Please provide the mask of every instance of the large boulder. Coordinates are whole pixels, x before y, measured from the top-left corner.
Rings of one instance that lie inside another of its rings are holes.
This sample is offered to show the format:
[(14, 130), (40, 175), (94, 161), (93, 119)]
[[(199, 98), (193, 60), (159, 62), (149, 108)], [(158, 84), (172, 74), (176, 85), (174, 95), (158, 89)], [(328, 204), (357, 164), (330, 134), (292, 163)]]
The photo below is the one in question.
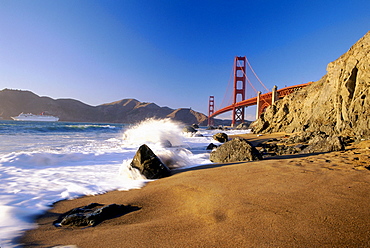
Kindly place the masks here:
[(330, 136), (338, 135), (356, 137), (357, 139), (370, 138), (370, 72), (369, 68), (370, 60), (370, 31), (367, 34), (351, 47), (351, 49), (336, 60), (327, 66), (327, 75), (318, 81), (285, 97), (268, 108), (252, 126), (253, 132), (258, 133), (283, 132), (290, 132), (288, 133), (307, 131), (315, 132), (318, 131), (323, 132)]
[(225, 133), (217, 133), (213, 135), (213, 139), (221, 143), (224, 143), (228, 141), (229, 139), (227, 134)]
[(146, 144), (143, 144), (138, 150), (135, 155), (130, 165), (134, 168), (138, 169), (142, 175), (146, 177), (148, 179), (157, 179), (169, 176), (170, 174), (170, 170), (153, 152)]
[(241, 138), (237, 137), (225, 143), (220, 146), (215, 150), (211, 152), (210, 157), (211, 162), (222, 163), (242, 161), (251, 161), (258, 160), (262, 159), (261, 155), (253, 145), (246, 140)]

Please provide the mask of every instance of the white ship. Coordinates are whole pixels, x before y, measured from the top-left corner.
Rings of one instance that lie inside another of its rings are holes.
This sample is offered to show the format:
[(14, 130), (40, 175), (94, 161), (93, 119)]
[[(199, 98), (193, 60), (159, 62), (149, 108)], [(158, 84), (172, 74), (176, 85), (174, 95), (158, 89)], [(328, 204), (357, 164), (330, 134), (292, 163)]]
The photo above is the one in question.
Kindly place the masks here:
[(29, 113), (26, 114), (22, 113), (21, 114), (15, 117), (10, 117), (14, 120), (19, 121), (39, 121), (54, 122), (59, 120), (59, 117), (52, 116), (50, 115), (46, 115), (43, 113), (39, 114), (41, 115), (36, 115)]

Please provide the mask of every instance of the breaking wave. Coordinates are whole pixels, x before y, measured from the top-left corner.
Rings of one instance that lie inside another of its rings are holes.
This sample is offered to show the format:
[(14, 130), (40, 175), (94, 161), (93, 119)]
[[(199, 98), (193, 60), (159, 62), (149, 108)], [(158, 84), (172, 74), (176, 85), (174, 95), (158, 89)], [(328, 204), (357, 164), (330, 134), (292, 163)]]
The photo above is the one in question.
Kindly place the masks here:
[(135, 145), (140, 145), (145, 143), (159, 145), (163, 147), (180, 146), (184, 145), (182, 133), (182, 127), (179, 123), (174, 121), (170, 119), (148, 119), (132, 127), (125, 131), (123, 135), (123, 138), (127, 143)]

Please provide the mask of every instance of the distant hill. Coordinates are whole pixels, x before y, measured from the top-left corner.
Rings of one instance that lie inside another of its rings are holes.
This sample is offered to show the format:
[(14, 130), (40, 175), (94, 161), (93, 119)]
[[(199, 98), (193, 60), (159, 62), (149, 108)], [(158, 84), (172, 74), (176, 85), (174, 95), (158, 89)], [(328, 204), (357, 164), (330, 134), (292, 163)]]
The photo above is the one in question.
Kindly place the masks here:
[(38, 114), (43, 112), (60, 117), (60, 121), (83, 122), (131, 123), (136, 123), (147, 118), (170, 118), (181, 122), (185, 124), (189, 124), (207, 125), (207, 116), (201, 113), (188, 109), (183, 108), (174, 110), (168, 107), (161, 107), (153, 103), (141, 102), (134, 99), (125, 99), (118, 101), (97, 106), (91, 106), (74, 99), (54, 99), (47, 97), (41, 97), (29, 91), (5, 89), (0, 91), (0, 116), (6, 120), (21, 113), (31, 113)]

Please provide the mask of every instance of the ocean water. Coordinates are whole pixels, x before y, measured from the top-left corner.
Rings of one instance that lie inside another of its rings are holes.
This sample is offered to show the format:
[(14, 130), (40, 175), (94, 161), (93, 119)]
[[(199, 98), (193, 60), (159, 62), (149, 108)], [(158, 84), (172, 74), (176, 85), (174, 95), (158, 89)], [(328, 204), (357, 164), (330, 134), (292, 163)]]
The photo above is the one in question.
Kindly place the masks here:
[[(148, 181), (135, 171), (129, 170), (128, 166), (140, 145), (147, 144), (164, 163), (173, 169), (209, 164), (209, 152), (205, 149), (209, 143), (219, 144), (211, 136), (220, 130), (207, 130), (201, 127), (196, 134), (182, 133), (182, 125), (168, 119), (160, 120), (150, 119), (136, 125), (84, 123), (50, 122), (32, 122), (0, 121), (0, 248), (18, 247), (17, 240), (26, 229), (36, 228), (35, 217), (50, 208), (54, 202), (65, 199), (71, 199), (85, 195), (95, 195), (114, 190), (127, 190), (143, 187)], [(228, 131), (227, 134), (244, 133), (247, 131)], [(173, 147), (164, 147), (169, 141)]]

